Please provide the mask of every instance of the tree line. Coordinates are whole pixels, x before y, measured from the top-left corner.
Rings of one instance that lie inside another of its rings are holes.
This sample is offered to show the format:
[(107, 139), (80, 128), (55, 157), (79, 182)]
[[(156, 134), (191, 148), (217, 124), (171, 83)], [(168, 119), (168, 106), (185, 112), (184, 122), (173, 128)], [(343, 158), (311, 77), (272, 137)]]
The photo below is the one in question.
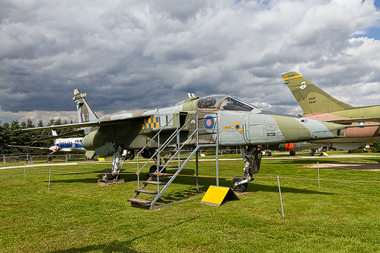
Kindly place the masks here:
[[(0, 118), (0, 154), (10, 154), (17, 153), (26, 152), (26, 149), (20, 148), (10, 147), (7, 145), (21, 145), (25, 146), (48, 147), (54, 145), (54, 141), (36, 142), (41, 139), (50, 137), (52, 134), (51, 130), (45, 130), (25, 132), (18, 132), (17, 130), (21, 129), (30, 128), (35, 128), (36, 126), (30, 119), (26, 121), (19, 122), (18, 120), (14, 120), (10, 123), (2, 123)], [(75, 122), (71, 121), (69, 122), (65, 120), (63, 121), (59, 119), (52, 119), (45, 125), (43, 121), (39, 120), (37, 124), (37, 127), (41, 127), (54, 125), (71, 124)], [(57, 130), (57, 134), (63, 134), (75, 131), (75, 128), (68, 128), (64, 129)]]

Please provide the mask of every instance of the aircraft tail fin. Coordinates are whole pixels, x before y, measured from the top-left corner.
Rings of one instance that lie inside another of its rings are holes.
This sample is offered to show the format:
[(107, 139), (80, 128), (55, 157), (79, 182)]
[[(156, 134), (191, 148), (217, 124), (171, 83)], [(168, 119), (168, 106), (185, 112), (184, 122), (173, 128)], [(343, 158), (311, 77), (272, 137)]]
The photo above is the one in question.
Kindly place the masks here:
[(74, 89), (74, 97), (71, 99), (76, 103), (78, 118), (78, 122), (81, 123), (86, 122), (97, 121), (98, 117), (88, 103), (85, 98), (86, 98), (86, 93), (81, 93), (78, 89)]
[[(56, 130), (50, 130), (52, 131), (52, 135), (53, 137), (58, 136)], [(56, 145), (58, 141), (56, 140), (58, 139), (54, 139), (54, 144)]]
[(331, 96), (297, 73), (295, 72), (289, 72), (282, 75), (282, 77), (289, 88), (293, 94), (295, 98), (301, 107), (303, 111), (304, 115), (312, 113), (329, 113), (331, 112), (352, 109), (353, 107), (338, 100)]

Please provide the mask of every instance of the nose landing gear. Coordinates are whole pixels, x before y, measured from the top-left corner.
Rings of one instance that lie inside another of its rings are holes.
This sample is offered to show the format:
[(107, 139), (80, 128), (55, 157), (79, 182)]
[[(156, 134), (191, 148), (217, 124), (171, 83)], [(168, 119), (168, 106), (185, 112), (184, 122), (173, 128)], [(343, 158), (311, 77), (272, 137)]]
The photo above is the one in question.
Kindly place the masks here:
[(234, 191), (240, 192), (244, 192), (247, 190), (248, 186), (248, 182), (250, 182), (254, 180), (253, 176), (251, 175), (256, 174), (259, 172), (261, 163), (262, 156), (262, 152), (256, 147), (254, 149), (251, 145), (247, 147), (241, 148), (241, 153), (243, 157), (244, 161), (244, 178), (243, 176), (239, 176), (235, 177), (232, 181), (232, 186), (231, 186)]

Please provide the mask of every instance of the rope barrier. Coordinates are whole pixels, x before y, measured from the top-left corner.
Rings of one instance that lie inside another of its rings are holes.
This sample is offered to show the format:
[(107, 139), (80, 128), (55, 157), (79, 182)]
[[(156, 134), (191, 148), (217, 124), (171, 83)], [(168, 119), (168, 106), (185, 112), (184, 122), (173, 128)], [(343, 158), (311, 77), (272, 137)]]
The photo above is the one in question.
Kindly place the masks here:
[[(66, 174), (73, 175), (98, 175), (103, 173), (101, 172), (74, 172), (64, 171), (52, 170), (50, 171), (56, 175), (68, 175)], [(319, 179), (320, 180), (318, 181), (333, 182), (343, 182), (364, 183), (380, 183), (380, 181), (376, 181), (354, 180), (349, 180), (327, 179)], [(310, 181), (315, 181), (319, 180), (316, 178), (301, 178), (284, 176), (280, 176), (281, 179), (301, 180)], [(273, 179), (277, 180), (277, 176), (256, 176), (253, 178), (258, 179)], [(45, 170), (47, 171), (42, 171), (38, 173), (28, 173), (25, 175), (32, 175), (49, 174), (50, 170)], [(136, 175), (136, 173), (134, 172), (123, 172), (125, 173), (120, 173), (120, 175)], [(215, 176), (199, 175), (198, 176), (200, 178), (215, 178)], [(188, 177), (195, 178), (196, 176), (194, 175), (183, 175), (179, 174), (178, 176), (181, 177)], [(226, 179), (232, 179), (235, 177), (231, 176), (225, 177), (219, 176), (219, 178)], [(164, 174), (170, 176), (175, 175), (166, 173)], [(9, 175), (3, 175), (5, 176), (0, 176), (1, 177), (9, 177)]]

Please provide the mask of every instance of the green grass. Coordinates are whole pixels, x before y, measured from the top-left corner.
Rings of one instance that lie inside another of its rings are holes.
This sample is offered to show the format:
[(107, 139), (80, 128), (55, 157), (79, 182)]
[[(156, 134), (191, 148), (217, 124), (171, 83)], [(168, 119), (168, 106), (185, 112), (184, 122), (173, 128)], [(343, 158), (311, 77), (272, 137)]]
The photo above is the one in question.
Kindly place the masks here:
[[(338, 158), (320, 157), (293, 160), (263, 159), (261, 171), (253, 182), (249, 183), (248, 193), (238, 196), (240, 200), (226, 202), (218, 208), (199, 203), (203, 194), (192, 194), (179, 197), (175, 200), (198, 199), (152, 211), (131, 207), (126, 199), (132, 197), (137, 186), (135, 174), (123, 174), (126, 183), (122, 185), (104, 187), (96, 185), (102, 170), (110, 167), (109, 163), (85, 163), (78, 165), (26, 168), (26, 177), (23, 168), (0, 170), (0, 232), (0, 252), (206, 252), (380, 252), (380, 218), (378, 214), (380, 209), (380, 183), (358, 182), (357, 181), (380, 181), (380, 173), (363, 171), (320, 169), (320, 188), (317, 181), (304, 179), (317, 179), (317, 169), (304, 167), (317, 162), (358, 161), (379, 163), (380, 157)], [(243, 162), (239, 160), (219, 161), (221, 186), (229, 186), (233, 177), (242, 174)], [(215, 185), (215, 161), (202, 161), (200, 165), (200, 189), (206, 191), (209, 185)], [(165, 195), (195, 191), (195, 177), (178, 177)], [(277, 180), (277, 174), (280, 178), (285, 217), (282, 219)], [(195, 163), (191, 162), (184, 170), (184, 174), (195, 175)], [(136, 163), (125, 164), (123, 172), (136, 172)], [(50, 191), (48, 191), (49, 170), (52, 169)], [(224, 156), (220, 158), (232, 158), (237, 156)]]

